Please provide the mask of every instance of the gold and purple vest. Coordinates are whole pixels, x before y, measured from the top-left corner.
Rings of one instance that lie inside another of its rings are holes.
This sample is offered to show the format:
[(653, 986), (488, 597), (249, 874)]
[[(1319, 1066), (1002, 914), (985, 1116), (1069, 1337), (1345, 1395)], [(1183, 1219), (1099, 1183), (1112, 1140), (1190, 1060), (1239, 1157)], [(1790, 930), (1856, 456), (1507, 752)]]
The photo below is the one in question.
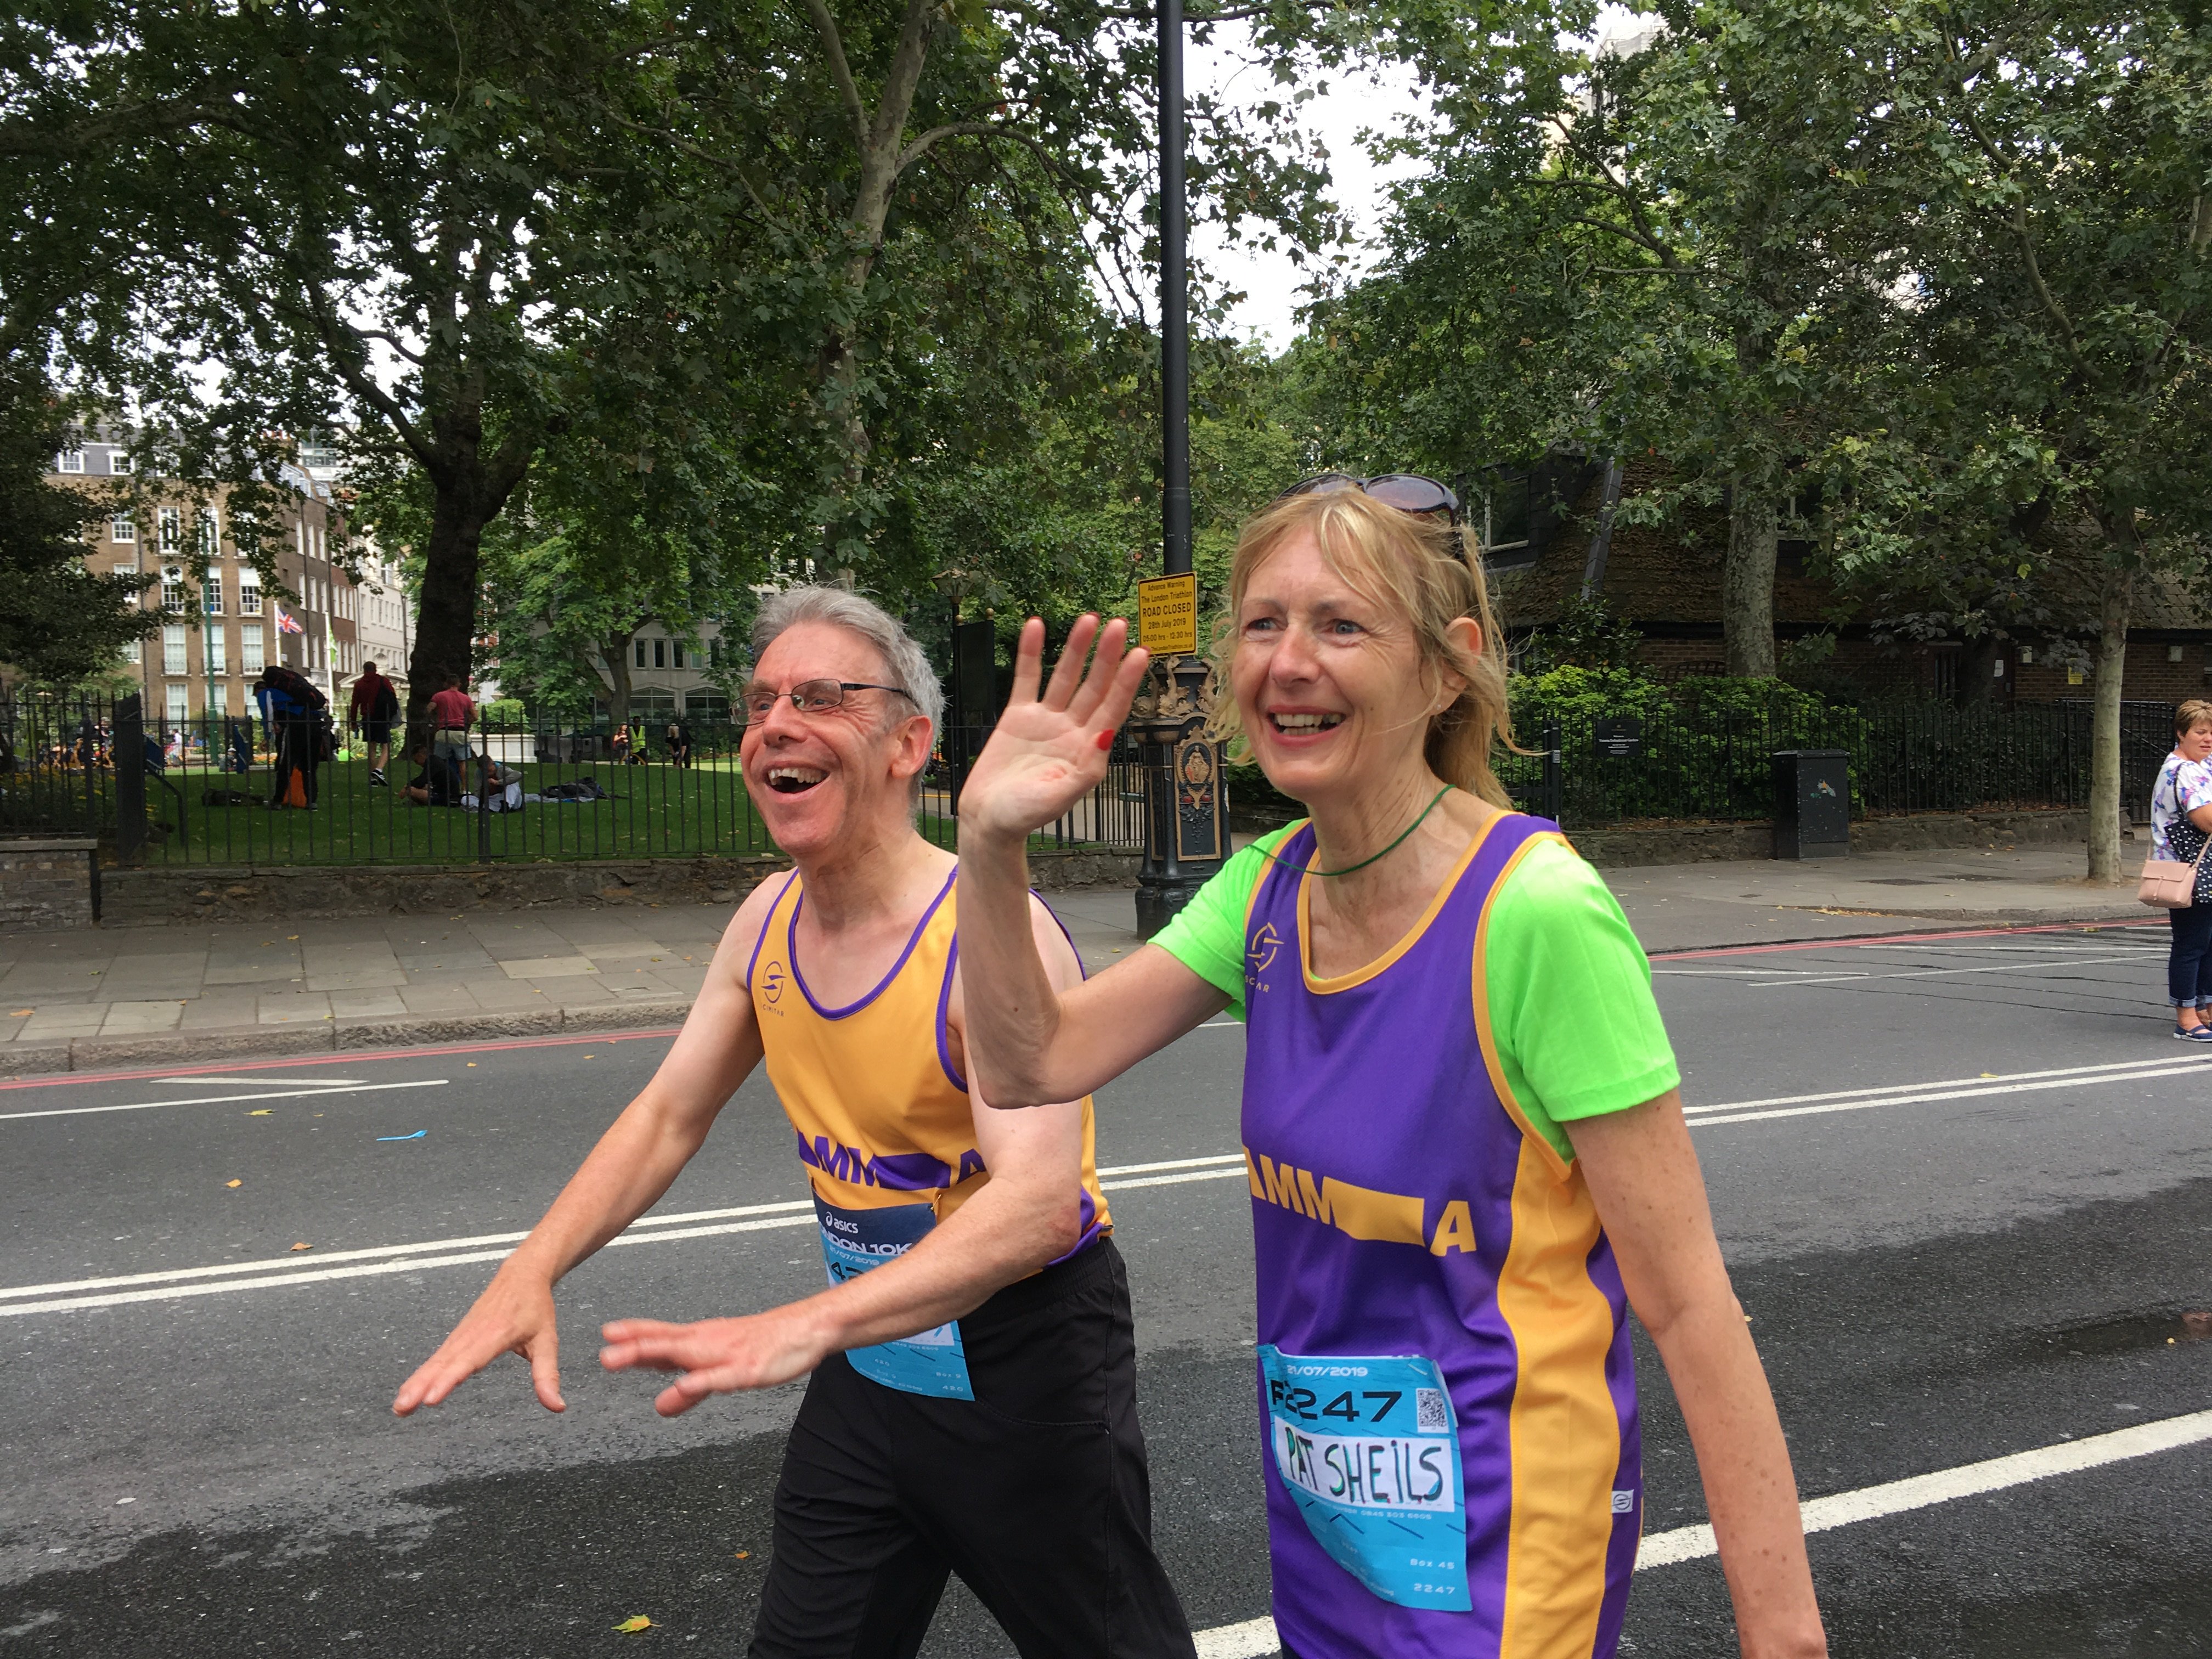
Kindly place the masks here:
[[(956, 871), (928, 907), (892, 968), (872, 990), (844, 1007), (825, 1007), (808, 988), (794, 944), (805, 891), (795, 872), (778, 894), (745, 973), (771, 1081), (796, 1133), (799, 1153), (817, 1200), (844, 1211), (926, 1204), (939, 1222), (981, 1188), (990, 1176), (975, 1142), (972, 1100), (952, 1054), (945, 1022), (957, 956)], [(1096, 1172), (1093, 1104), (1087, 1096), (1082, 1103), (1081, 1234), (1071, 1256), (1092, 1245), (1112, 1224)]]

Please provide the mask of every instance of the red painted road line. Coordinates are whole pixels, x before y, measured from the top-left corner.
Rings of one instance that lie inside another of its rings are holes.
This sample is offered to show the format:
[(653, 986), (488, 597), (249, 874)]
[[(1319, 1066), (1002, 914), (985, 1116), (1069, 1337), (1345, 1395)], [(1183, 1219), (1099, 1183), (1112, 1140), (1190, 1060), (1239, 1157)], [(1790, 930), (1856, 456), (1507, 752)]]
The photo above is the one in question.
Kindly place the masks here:
[(1658, 962), (1742, 955), (1850, 948), (1882, 944), (1918, 943), (2020, 934), (2061, 933), (2092, 933), (2167, 925), (2155, 918), (2105, 921), (2008, 926), (1964, 930), (1921, 932), (1792, 941), (1651, 953), (1649, 959)]
[(71, 1084), (87, 1084), (176, 1078), (318, 1066), (347, 1066), (441, 1054), (493, 1052), (542, 1047), (610, 1043), (676, 1036), (680, 1026), (592, 1034), (526, 1037), (477, 1042), (455, 1042), (387, 1049), (362, 1049), (232, 1061), (213, 1061), (185, 1068), (164, 1067), (94, 1073), (60, 1073), (0, 1082), (0, 1091)]

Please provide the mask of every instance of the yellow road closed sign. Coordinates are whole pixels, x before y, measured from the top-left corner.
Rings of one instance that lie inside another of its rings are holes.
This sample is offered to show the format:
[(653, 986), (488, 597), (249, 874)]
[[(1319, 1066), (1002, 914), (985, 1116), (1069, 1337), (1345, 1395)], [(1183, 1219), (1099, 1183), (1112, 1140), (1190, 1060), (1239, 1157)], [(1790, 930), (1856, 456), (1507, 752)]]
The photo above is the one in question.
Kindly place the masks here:
[(1191, 654), (1197, 651), (1197, 613), (1195, 574), (1187, 573), (1139, 580), (1139, 643), (1154, 654)]

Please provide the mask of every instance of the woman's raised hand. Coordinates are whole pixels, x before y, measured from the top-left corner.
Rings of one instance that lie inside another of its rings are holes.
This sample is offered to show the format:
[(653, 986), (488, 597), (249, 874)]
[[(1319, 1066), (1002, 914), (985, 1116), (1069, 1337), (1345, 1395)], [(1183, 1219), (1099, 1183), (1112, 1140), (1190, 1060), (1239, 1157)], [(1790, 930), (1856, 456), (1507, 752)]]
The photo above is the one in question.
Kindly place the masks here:
[[(1097, 616), (1085, 615), (1077, 622), (1050, 678), (1040, 694), (1044, 629), (1041, 619), (1029, 619), (1020, 634), (1011, 698), (962, 789), (959, 810), (962, 833), (1022, 836), (1062, 817), (1104, 778), (1113, 736), (1129, 710), (1150, 658), (1142, 647), (1124, 650), (1128, 623), (1115, 618), (1101, 628)], [(1094, 639), (1098, 649), (1085, 672)]]

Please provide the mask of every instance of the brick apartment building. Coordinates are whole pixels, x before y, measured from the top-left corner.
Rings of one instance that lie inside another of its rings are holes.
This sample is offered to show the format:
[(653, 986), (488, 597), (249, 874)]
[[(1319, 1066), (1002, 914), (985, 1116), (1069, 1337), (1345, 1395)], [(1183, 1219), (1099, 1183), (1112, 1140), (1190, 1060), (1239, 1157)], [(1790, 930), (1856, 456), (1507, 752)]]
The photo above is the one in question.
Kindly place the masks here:
[[(89, 532), (86, 562), (94, 571), (157, 574), (141, 602), (162, 612), (160, 628), (126, 651), (125, 672), (141, 684), (147, 718), (169, 726), (255, 711), (251, 686), (269, 662), (281, 662), (301, 672), (325, 691), (340, 714), (369, 647), (407, 638), (412, 629), (407, 599), (380, 561), (373, 571), (388, 580), (357, 584), (330, 551), (343, 523), (331, 486), (289, 463), (281, 469), (276, 574), (283, 591), (264, 590), (258, 572), (238, 555), (228, 518), (228, 489), (184, 492), (165, 503), (160, 478), (143, 478), (133, 495), (143, 504), (118, 509)], [(54, 483), (129, 476), (131, 461), (120, 444), (89, 439), (56, 457)]]

